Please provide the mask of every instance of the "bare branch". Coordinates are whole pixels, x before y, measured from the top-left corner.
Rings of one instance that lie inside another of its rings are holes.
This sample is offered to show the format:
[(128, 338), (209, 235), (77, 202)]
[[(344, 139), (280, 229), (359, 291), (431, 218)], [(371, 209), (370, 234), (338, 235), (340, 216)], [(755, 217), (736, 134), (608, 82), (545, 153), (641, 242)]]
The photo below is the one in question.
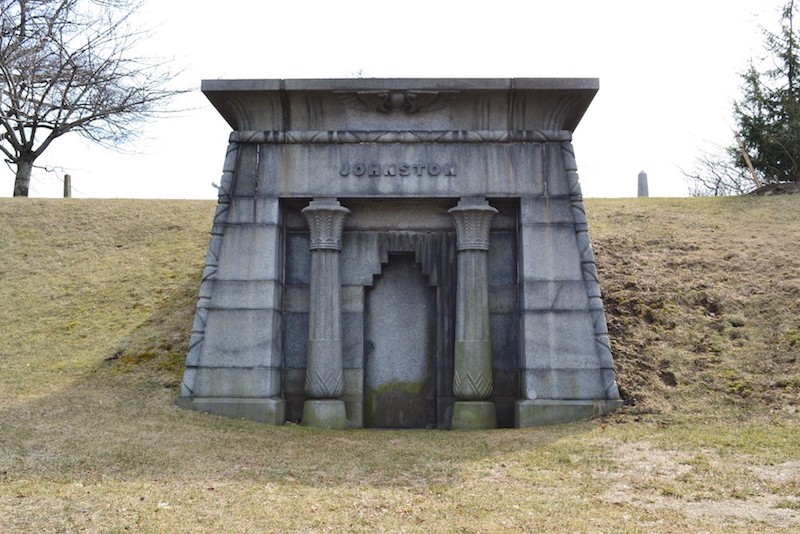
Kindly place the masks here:
[(696, 197), (703, 196), (718, 196), (741, 195), (746, 194), (755, 189), (750, 176), (735, 164), (727, 153), (722, 154), (705, 151), (696, 159), (694, 168), (689, 172), (681, 171), (687, 179), (690, 196)]
[(0, 145), (13, 163), (32, 163), (56, 138), (73, 131), (106, 146), (114, 146), (137, 134), (136, 124), (161, 111), (171, 98), (183, 91), (170, 87), (173, 76), (165, 63), (131, 55), (132, 50), (150, 33), (132, 28), (132, 16), (141, 5), (140, 0), (0, 0)]

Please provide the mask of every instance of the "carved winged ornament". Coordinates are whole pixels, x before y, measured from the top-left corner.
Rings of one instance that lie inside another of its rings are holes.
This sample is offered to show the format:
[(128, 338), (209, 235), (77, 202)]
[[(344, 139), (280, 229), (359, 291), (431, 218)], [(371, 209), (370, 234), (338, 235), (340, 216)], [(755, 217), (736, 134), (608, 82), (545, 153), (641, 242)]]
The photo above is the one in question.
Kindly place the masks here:
[(337, 92), (340, 99), (351, 109), (359, 111), (389, 113), (395, 111), (402, 111), (409, 114), (418, 113), (434, 112), (445, 108), (454, 100), (459, 91), (435, 91), (413, 90), (400, 91), (394, 90), (376, 90), (378, 91)]

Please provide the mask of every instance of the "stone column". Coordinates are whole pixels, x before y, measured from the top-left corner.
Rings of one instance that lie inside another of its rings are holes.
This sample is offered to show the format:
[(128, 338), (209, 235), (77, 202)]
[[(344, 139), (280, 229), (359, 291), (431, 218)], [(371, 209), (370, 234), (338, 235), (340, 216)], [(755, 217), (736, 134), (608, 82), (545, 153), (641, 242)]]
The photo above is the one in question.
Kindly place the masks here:
[(492, 392), (492, 358), (490, 336), (488, 294), (488, 256), (490, 223), (497, 210), (489, 205), (485, 198), (462, 198), (456, 207), (449, 210), (455, 221), (458, 254), (455, 322), (454, 393), (457, 400), (454, 404), (451, 428), (461, 430), (497, 428), (495, 405), (488, 400)]
[(344, 220), (349, 211), (334, 198), (320, 198), (312, 201), (302, 212), (307, 220), (310, 231), (311, 270), (308, 344), (305, 390), (309, 398), (304, 404), (302, 424), (319, 428), (346, 429), (347, 425), (345, 404), (340, 398), (344, 390), (341, 324), (341, 288), (339, 268), (339, 258)]

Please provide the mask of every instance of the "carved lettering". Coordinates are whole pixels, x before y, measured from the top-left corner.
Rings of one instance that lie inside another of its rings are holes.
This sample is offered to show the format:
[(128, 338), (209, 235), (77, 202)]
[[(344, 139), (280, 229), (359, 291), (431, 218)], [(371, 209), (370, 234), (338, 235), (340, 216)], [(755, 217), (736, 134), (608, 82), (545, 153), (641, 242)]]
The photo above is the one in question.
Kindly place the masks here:
[(424, 162), (409, 163), (401, 162), (384, 164), (376, 163), (365, 163), (357, 162), (355, 163), (342, 163), (338, 172), (342, 177), (353, 176), (360, 177), (364, 176), (373, 177), (377, 177), (386, 176), (390, 177), (399, 176), (404, 177), (413, 176), (422, 177), (424, 176), (435, 177), (443, 176), (448, 177), (456, 177), (456, 166), (451, 163), (422, 163)]

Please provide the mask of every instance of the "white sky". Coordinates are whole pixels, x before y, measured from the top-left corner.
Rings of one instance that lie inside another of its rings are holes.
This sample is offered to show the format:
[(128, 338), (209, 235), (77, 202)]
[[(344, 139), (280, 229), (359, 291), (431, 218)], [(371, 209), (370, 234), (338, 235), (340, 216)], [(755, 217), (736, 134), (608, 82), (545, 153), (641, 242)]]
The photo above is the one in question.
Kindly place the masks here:
[[(193, 0), (148, 0), (141, 17), (155, 29), (148, 44), (156, 55), (174, 60), (176, 70), (183, 69), (175, 84), (198, 89), (173, 105), (189, 111), (141, 124), (142, 136), (116, 153), (70, 135), (56, 141), (36, 163), (50, 170), (35, 169), (31, 187), (31, 197), (61, 197), (63, 173), (72, 175), (73, 197), (170, 198), (217, 198), (212, 182), (218, 183), (230, 129), (199, 91), (201, 78), (347, 78), (360, 72), (369, 77), (599, 77), (600, 90), (576, 131), (574, 141), (584, 197), (635, 197), (638, 172), (648, 172), (650, 196), (685, 196), (688, 190), (681, 169), (690, 170), (701, 151), (732, 143), (731, 104), (739, 95), (740, 77), (750, 58), (764, 54), (760, 26), (776, 29), (782, 0), (674, 0), (667, 2), (638, 0), (419, 1), (381, 2), (369, 1), (231, 0), (203, 3)], [(0, 196), (12, 196), (14, 175), (5, 164), (0, 169)]]

